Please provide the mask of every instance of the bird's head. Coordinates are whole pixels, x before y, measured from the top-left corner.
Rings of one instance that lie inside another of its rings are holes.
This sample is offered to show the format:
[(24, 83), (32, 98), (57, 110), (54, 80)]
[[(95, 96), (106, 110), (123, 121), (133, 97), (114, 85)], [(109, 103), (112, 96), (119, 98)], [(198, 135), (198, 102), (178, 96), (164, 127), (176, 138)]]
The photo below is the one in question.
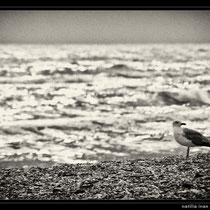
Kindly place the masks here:
[(174, 121), (173, 123), (173, 127), (181, 127), (182, 125), (186, 125), (186, 124), (179, 121)]

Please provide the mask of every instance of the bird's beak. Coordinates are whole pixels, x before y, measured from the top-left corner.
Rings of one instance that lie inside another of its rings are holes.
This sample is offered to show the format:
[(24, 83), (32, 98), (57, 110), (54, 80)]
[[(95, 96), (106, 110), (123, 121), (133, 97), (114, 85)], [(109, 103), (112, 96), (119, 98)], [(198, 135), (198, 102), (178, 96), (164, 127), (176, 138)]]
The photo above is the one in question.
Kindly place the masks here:
[(186, 125), (186, 123), (181, 123), (181, 125)]

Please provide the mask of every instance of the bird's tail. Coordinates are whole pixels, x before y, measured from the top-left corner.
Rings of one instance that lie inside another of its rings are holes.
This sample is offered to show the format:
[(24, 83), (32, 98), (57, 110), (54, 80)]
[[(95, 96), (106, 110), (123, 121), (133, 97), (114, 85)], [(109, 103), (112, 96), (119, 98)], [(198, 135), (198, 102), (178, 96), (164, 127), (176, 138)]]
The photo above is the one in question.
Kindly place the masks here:
[(206, 137), (202, 144), (202, 146), (205, 146), (210, 147), (210, 137)]

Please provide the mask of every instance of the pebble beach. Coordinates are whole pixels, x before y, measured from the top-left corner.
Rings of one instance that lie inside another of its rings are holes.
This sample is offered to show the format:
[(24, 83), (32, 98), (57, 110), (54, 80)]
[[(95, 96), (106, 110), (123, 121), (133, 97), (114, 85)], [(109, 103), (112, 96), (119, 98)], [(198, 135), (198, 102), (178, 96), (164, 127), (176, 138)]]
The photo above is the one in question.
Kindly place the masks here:
[(210, 154), (198, 154), (192, 156), (187, 160), (182, 156), (173, 156), (161, 158), (145, 158), (121, 161), (102, 161), (97, 163), (65, 164), (49, 167), (38, 167), (38, 166), (26, 168), (0, 168), (0, 199), (3, 200), (140, 200), (201, 200), (209, 200), (210, 196)]

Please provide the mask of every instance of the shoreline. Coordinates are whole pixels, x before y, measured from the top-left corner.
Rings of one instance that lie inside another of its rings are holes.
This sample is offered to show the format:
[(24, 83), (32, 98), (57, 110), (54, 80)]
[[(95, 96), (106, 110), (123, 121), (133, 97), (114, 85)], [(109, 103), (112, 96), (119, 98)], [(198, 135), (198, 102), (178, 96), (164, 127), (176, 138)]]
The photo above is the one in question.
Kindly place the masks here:
[(46, 167), (35, 166), (28, 168), (0, 168), (0, 199), (3, 200), (188, 200), (210, 200), (210, 154), (202, 154), (193, 155), (187, 160), (181, 156), (172, 156), (161, 158), (144, 158), (131, 160), (113, 161), (102, 161), (97, 163), (65, 164), (56, 166)]

